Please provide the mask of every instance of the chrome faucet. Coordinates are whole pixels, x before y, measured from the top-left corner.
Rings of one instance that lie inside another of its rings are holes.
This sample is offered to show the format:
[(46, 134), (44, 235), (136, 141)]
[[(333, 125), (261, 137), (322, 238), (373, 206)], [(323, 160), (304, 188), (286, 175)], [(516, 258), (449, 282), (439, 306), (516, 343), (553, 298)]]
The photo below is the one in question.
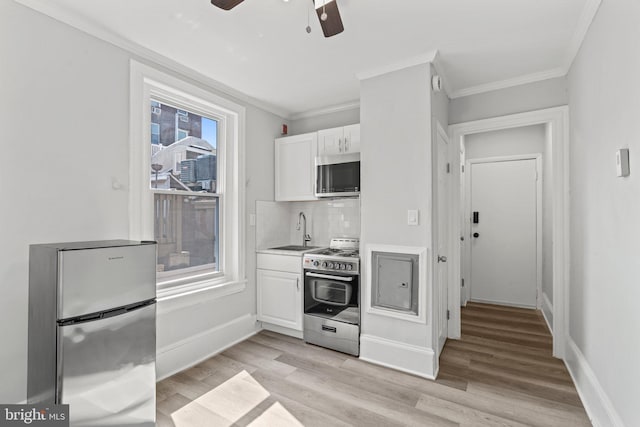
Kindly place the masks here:
[(299, 212), (298, 222), (296, 227), (296, 231), (301, 229), (301, 219), (302, 221), (302, 246), (305, 247), (307, 246), (307, 242), (311, 241), (311, 237), (307, 232), (307, 223), (305, 214), (303, 212)]

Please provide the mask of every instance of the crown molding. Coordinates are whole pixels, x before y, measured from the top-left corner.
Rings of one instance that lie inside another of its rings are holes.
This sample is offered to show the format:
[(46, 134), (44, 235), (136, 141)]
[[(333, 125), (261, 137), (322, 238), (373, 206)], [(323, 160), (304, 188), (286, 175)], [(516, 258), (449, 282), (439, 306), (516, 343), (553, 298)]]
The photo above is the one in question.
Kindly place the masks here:
[(364, 80), (407, 68), (414, 66), (433, 62), (437, 55), (438, 51), (434, 49), (434, 51), (408, 58), (392, 63), (366, 70), (355, 75), (358, 80)]
[(530, 74), (503, 80), (456, 90), (450, 93), (450, 98), (452, 99), (489, 92), (493, 91), (545, 80), (553, 78), (562, 77), (566, 75), (567, 71), (564, 67), (558, 67), (558, 68)]
[(140, 58), (154, 63), (204, 85), (208, 88), (232, 97), (240, 101), (254, 106), (283, 118), (289, 117), (291, 112), (254, 98), (182, 64), (126, 39), (82, 16), (64, 9), (47, 0), (14, 0), (15, 2), (94, 37), (124, 50)]
[(448, 92), (451, 99), (483, 93), (536, 82), (559, 77), (563, 77), (567, 75), (593, 21), (601, 4), (602, 0), (587, 0), (582, 11), (575, 30), (568, 47), (563, 64), (559, 67), (539, 72), (508, 79), (456, 90)]
[(566, 73), (568, 73), (580, 49), (592, 22), (593, 22), (601, 4), (602, 0), (587, 0), (582, 12), (575, 31), (569, 45), (566, 56), (564, 66), (566, 70)]
[(328, 114), (335, 113), (352, 110), (360, 108), (360, 100), (355, 100), (350, 102), (345, 103), (306, 111), (293, 114), (286, 118), (290, 120), (296, 120), (324, 115)]

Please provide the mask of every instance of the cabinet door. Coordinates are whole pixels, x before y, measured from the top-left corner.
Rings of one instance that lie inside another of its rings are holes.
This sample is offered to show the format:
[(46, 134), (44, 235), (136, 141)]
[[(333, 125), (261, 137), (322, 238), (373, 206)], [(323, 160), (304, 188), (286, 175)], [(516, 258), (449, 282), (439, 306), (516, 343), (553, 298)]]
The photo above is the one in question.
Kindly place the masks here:
[(344, 151), (349, 153), (353, 153), (360, 152), (360, 124), (353, 124), (355, 125), (344, 126)]
[(341, 154), (344, 152), (344, 127), (339, 127), (337, 128), (327, 129), (318, 131), (318, 151), (320, 156), (327, 156)]
[(311, 133), (300, 135), (275, 139), (275, 201), (315, 200), (315, 157), (317, 153), (317, 133)]
[(301, 274), (257, 269), (257, 316), (258, 320), (280, 326), (297, 330), (302, 332), (302, 286), (303, 286)]

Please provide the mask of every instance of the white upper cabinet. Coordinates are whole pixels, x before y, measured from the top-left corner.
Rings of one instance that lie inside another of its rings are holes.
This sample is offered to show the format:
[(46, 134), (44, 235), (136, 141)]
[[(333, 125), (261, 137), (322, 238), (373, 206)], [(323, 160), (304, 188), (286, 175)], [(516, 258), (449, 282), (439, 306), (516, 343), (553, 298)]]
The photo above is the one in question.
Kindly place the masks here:
[(360, 124), (349, 125), (349, 126), (327, 129), (318, 131), (318, 154), (321, 156), (326, 156), (360, 152)]
[(315, 157), (317, 153), (317, 133), (311, 133), (280, 138), (275, 140), (275, 201), (291, 201), (316, 200), (315, 193)]
[(350, 153), (360, 152), (360, 123), (344, 127), (344, 140), (345, 152)]

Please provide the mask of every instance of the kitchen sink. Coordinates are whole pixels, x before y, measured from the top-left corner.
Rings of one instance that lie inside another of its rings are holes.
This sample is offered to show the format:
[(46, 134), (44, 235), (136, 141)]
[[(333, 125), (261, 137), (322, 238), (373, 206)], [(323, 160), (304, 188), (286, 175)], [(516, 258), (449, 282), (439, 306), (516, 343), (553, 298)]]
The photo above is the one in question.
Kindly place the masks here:
[(291, 245), (285, 245), (287, 246), (274, 247), (269, 249), (277, 250), (292, 251), (304, 251), (318, 248), (318, 246), (311, 246)]

